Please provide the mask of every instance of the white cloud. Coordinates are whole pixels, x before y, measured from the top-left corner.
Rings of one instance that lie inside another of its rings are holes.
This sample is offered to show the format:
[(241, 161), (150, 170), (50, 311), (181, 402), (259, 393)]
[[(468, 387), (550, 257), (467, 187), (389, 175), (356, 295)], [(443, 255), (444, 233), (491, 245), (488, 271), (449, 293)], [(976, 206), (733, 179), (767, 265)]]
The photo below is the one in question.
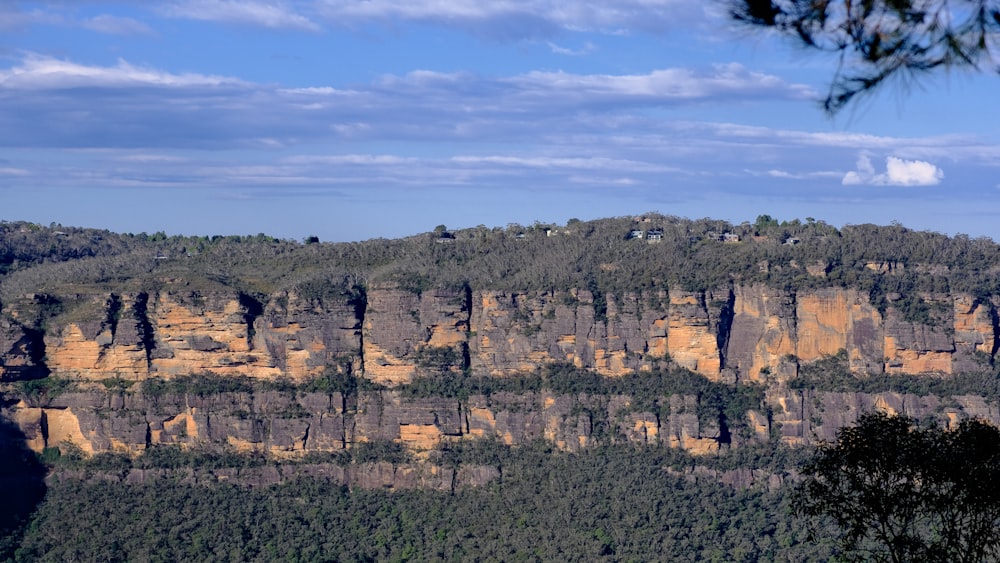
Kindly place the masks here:
[(23, 31), (33, 26), (40, 25), (67, 27), (78, 27), (101, 33), (115, 35), (155, 35), (154, 31), (146, 24), (132, 18), (107, 14), (103, 14), (88, 18), (77, 19), (73, 13), (60, 8), (59, 4), (45, 6), (47, 10), (35, 9), (13, 6), (0, 6), (0, 30), (14, 30)]
[[(200, 20), (227, 24), (312, 32), (322, 31), (318, 17), (335, 26), (352, 26), (368, 23), (382, 23), (392, 26), (400, 22), (421, 22), (462, 30), (482, 36), (504, 40), (552, 37), (564, 31), (574, 32), (587, 31), (621, 35), (639, 32), (660, 34), (677, 29), (690, 29), (710, 22), (725, 21), (725, 17), (713, 3), (699, 0), (499, 0), (488, 2), (477, 0), (166, 0), (155, 2), (131, 0), (132, 4), (166, 17)], [(0, 30), (19, 30), (35, 25), (60, 25), (81, 26), (104, 33), (148, 33), (146, 26), (138, 21), (113, 21), (104, 16), (76, 21), (73, 8), (80, 0), (57, 0), (48, 3), (0, 1)], [(30, 8), (24, 5), (44, 5), (44, 9)]]
[(187, 161), (188, 159), (181, 157), (172, 155), (158, 154), (139, 153), (137, 154), (128, 154), (116, 157), (116, 160), (123, 162), (152, 163), (179, 163)]
[[(247, 83), (231, 77), (193, 73), (172, 73), (119, 60), (116, 66), (85, 65), (40, 54), (27, 53), (18, 64), (0, 72), (0, 89), (50, 89), (87, 86), (101, 87), (139, 85), (172, 86), (203, 86), (240, 85), (281, 97), (299, 109), (320, 110), (351, 103), (368, 109), (380, 101), (393, 105), (436, 107), (439, 112), (458, 107), (466, 114), (484, 111), (518, 113), (544, 104), (549, 112), (557, 108), (569, 109), (573, 106), (604, 106), (651, 105), (738, 97), (742, 99), (761, 97), (780, 99), (811, 99), (814, 94), (808, 86), (788, 83), (775, 76), (751, 71), (739, 64), (717, 65), (701, 70), (682, 68), (658, 69), (645, 74), (619, 75), (535, 71), (508, 77), (491, 78), (468, 73), (444, 73), (417, 69), (403, 76), (387, 75), (366, 87), (344, 90), (323, 86), (285, 89)], [(324, 103), (336, 99), (336, 104)]]
[(862, 153), (857, 160), (857, 170), (848, 172), (842, 179), (843, 185), (883, 185), (906, 186), (926, 186), (939, 184), (944, 177), (944, 172), (935, 165), (925, 161), (915, 160), (906, 160), (892, 156), (886, 157), (886, 173), (877, 173), (868, 156)]
[(14, 6), (0, 6), (0, 30), (8, 31), (24, 29), (33, 25), (57, 25), (65, 23), (64, 19), (58, 15), (36, 9), (32, 10), (24, 10)]
[(817, 96), (810, 87), (802, 84), (791, 84), (776, 76), (752, 71), (738, 64), (720, 64), (704, 69), (677, 68), (659, 69), (643, 74), (618, 75), (604, 74), (579, 74), (560, 71), (534, 71), (509, 77), (489, 78), (467, 73), (447, 73), (419, 70), (400, 76), (391, 75), (383, 77), (376, 84), (386, 91), (398, 92), (407, 90), (414, 93), (454, 96), (456, 91), (464, 95), (466, 104), (474, 100), (488, 100), (489, 106), (494, 106), (497, 97), (503, 97), (505, 106), (512, 111), (543, 105), (553, 107), (591, 106), (595, 105), (624, 107), (636, 104), (652, 106), (722, 98), (746, 100), (760, 98), (813, 100)]
[(292, 88), (282, 89), (278, 90), (285, 93), (318, 96), (328, 96), (336, 94), (341, 95), (345, 95), (352, 94), (352, 91), (340, 90), (330, 87), (306, 87), (304, 88)]
[[(597, 184), (624, 178), (648, 186), (682, 174), (689, 181), (750, 176), (766, 190), (788, 190), (789, 180), (829, 181), (828, 163), (861, 150), (875, 150), (907, 161), (884, 173), (887, 182), (918, 182), (920, 170), (904, 163), (938, 158), (915, 159), (909, 147), (947, 147), (949, 139), (877, 137), (843, 134), (831, 143), (828, 134), (700, 122), (676, 122), (657, 109), (696, 103), (707, 109), (738, 101), (801, 99), (809, 89), (734, 64), (701, 69), (669, 68), (638, 74), (582, 74), (566, 72), (536, 72), (507, 76), (419, 71), (351, 85), (321, 83), (291, 87), (240, 81), (231, 77), (175, 73), (125, 62), (100, 67), (30, 53), (0, 72), (0, 147), (128, 149), (132, 165), (163, 169), (162, 177), (183, 176), (195, 162), (172, 162), (156, 155), (188, 156), (201, 149), (235, 149), (274, 154), (261, 160), (305, 169), (258, 177), (335, 179), (339, 181), (403, 183), (417, 177), (451, 185), (487, 178), (531, 177), (561, 185), (570, 176), (592, 176)], [(396, 147), (387, 154), (328, 156), (330, 146)], [(305, 146), (310, 154), (297, 161), (280, 159)], [(434, 150), (438, 158), (416, 163), (406, 159)], [(454, 146), (473, 147), (454, 153)], [(145, 178), (143, 169), (131, 177)]]
[(552, 52), (556, 54), (570, 56), (583, 56), (593, 52), (597, 49), (592, 43), (588, 42), (582, 47), (576, 50), (560, 46), (552, 42), (546, 42)]
[(312, 165), (350, 165), (373, 166), (395, 165), (410, 164), (414, 163), (418, 159), (407, 157), (402, 157), (391, 155), (357, 154), (349, 154), (345, 155), (318, 155), (320, 156), (307, 155), (288, 157), (282, 161), (289, 164)]
[(154, 35), (155, 33), (148, 25), (132, 18), (116, 16), (108, 14), (104, 14), (82, 20), (79, 24), (86, 29), (100, 33), (115, 35)]
[(551, 157), (547, 156), (529, 157), (502, 155), (480, 156), (470, 156), (461, 155), (450, 158), (452, 162), (467, 165), (499, 165), (507, 167), (542, 168), (559, 168), (593, 170), (629, 170), (637, 172), (671, 171), (671, 168), (638, 161), (600, 157)]
[(905, 137), (834, 131), (822, 131), (818, 132), (784, 129), (728, 123), (681, 122), (674, 122), (674, 128), (687, 130), (691, 136), (708, 136), (750, 146), (775, 146), (809, 148), (821, 148), (828, 151), (844, 150), (891, 153), (898, 159), (917, 161), (945, 160), (956, 161), (974, 161), (983, 166), (1000, 166), (1000, 146), (981, 136), (965, 134), (930, 135), (917, 137)]
[(795, 173), (779, 169), (771, 169), (764, 172), (749, 170), (744, 171), (754, 176), (766, 176), (776, 178), (799, 180), (805, 180), (821, 178), (838, 178), (842, 176), (842, 172), (830, 171), (816, 171)]
[(238, 80), (230, 78), (192, 73), (174, 74), (154, 69), (135, 66), (123, 60), (119, 60), (117, 66), (107, 67), (83, 65), (47, 56), (35, 54), (26, 54), (20, 65), (4, 70), (0, 70), (0, 90), (40, 90), (85, 87), (160, 86), (165, 87), (214, 86), (225, 84), (239, 84)]
[(490, 2), (475, 0), (320, 0), (317, 10), (332, 23), (339, 25), (350, 25), (354, 22), (390, 22), (404, 20), (428, 22), (501, 39), (549, 37), (560, 31), (594, 31), (609, 34), (621, 34), (636, 31), (659, 33), (707, 21), (715, 11), (700, 0), (501, 0)]
[(626, 187), (639, 185), (641, 182), (629, 177), (608, 178), (589, 176), (581, 176), (575, 175), (567, 178), (567, 181), (574, 184), (580, 184), (600, 186), (624, 186)]
[(718, 134), (737, 138), (782, 141), (805, 145), (838, 148), (857, 148), (878, 149), (891, 148), (899, 145), (902, 139), (886, 136), (881, 136), (862, 133), (838, 132), (813, 132), (778, 129), (760, 126), (753, 126), (730, 123), (719, 123), (710, 125)]
[(894, 185), (912, 186), (917, 185), (936, 185), (945, 177), (942, 170), (929, 162), (913, 160), (905, 160), (890, 156), (887, 160), (887, 184)]
[(159, 12), (169, 17), (217, 22), (230, 24), (254, 26), (275, 29), (283, 29), (316, 32), (322, 30), (319, 25), (307, 17), (299, 13), (285, 2), (249, 0), (176, 0), (158, 8)]
[(792, 98), (813, 98), (815, 93), (807, 86), (787, 83), (775, 76), (750, 71), (738, 64), (714, 65), (708, 72), (684, 68), (663, 69), (640, 75), (583, 75), (560, 72), (549, 72), (535, 71), (513, 78), (508, 82), (525, 90), (544, 91), (558, 95), (592, 96), (596, 95), (635, 98), (686, 99), (700, 98), (739, 93), (746, 95), (768, 91)]

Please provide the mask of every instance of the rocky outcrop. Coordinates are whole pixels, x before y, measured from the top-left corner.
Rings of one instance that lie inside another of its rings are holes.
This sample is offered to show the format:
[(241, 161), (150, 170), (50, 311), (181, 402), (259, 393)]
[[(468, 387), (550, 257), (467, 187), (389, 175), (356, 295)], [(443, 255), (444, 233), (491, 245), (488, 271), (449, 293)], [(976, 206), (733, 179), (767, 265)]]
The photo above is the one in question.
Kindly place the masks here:
[(727, 421), (717, 405), (704, 403), (696, 395), (670, 395), (653, 400), (622, 395), (563, 395), (547, 392), (474, 395), (465, 400), (441, 397), (407, 397), (396, 391), (374, 391), (345, 396), (338, 393), (254, 392), (146, 396), (140, 393), (90, 391), (65, 393), (40, 404), (23, 401), (2, 413), (19, 428), (28, 447), (36, 451), (73, 444), (85, 453), (112, 451), (138, 454), (150, 447), (165, 445), (262, 453), (278, 458), (297, 458), (309, 452), (335, 452), (354, 448), (363, 443), (397, 443), (421, 459), (446, 445), (464, 441), (488, 439), (515, 446), (544, 441), (561, 450), (575, 452), (601, 444), (622, 443), (660, 445), (702, 455), (754, 442), (765, 443), (775, 439), (794, 446), (834, 440), (838, 429), (853, 424), (862, 413), (877, 410), (921, 419), (936, 418), (949, 425), (973, 416), (1000, 425), (1000, 406), (977, 396), (941, 397), (894, 393), (825, 392), (771, 388), (764, 402), (746, 412), (742, 420)]
[(0, 317), (0, 380), (12, 380), (33, 379), (46, 376), (49, 372), (45, 364), (45, 354), (44, 331), (39, 328), (24, 325), (16, 320), (8, 317)]
[(808, 363), (845, 349), (852, 370), (869, 373), (882, 371), (882, 363), (885, 356), (881, 317), (866, 297), (854, 289), (828, 288), (814, 291), (796, 296), (796, 355), (799, 361)]
[(982, 397), (965, 395), (950, 397), (925, 396), (895, 393), (878, 393), (874, 394), (850, 392), (841, 393), (805, 390), (772, 392), (767, 399), (772, 411), (772, 423), (781, 441), (791, 445), (801, 445), (834, 440), (838, 429), (853, 424), (862, 413), (878, 410), (892, 414), (903, 414), (918, 419), (940, 419), (952, 425), (965, 418), (978, 418), (1000, 425), (1000, 409), (997, 404)]
[(224, 375), (248, 375), (254, 377), (276, 377), (282, 373), (268, 354), (258, 353), (264, 347), (255, 330), (254, 310), (258, 307), (250, 297), (195, 293), (161, 292), (153, 295), (146, 312), (154, 337), (150, 358), (150, 372), (167, 376), (188, 374), (193, 372), (206, 371)]
[(603, 303), (597, 304), (592, 293), (584, 289), (567, 292), (541, 292), (528, 294), (482, 291), (473, 293), (470, 341), (471, 370), (475, 373), (503, 376), (529, 372), (546, 363), (563, 362), (594, 370), (606, 376), (617, 376), (648, 368), (667, 353), (666, 316), (657, 302), (664, 294), (646, 295), (629, 294), (620, 298), (610, 294), (602, 297)]
[(720, 336), (722, 341), (727, 336), (719, 331), (718, 314), (713, 316), (709, 306), (712, 295), (675, 290), (669, 293), (669, 307), (667, 313), (667, 347), (669, 355), (677, 364), (704, 375), (710, 379), (717, 380), (721, 374), (722, 360), (719, 348)]
[(420, 368), (439, 369), (462, 369), (466, 367), (466, 354), (469, 326), (469, 297), (465, 289), (452, 290), (437, 289), (419, 294), (392, 287), (382, 287), (371, 290), (368, 294), (367, 306), (363, 321), (363, 369), (366, 377), (380, 383), (392, 385), (410, 382)]
[(975, 358), (993, 358), (996, 354), (999, 345), (996, 300), (984, 303), (966, 295), (954, 296), (953, 304), (954, 350), (953, 370), (958, 371), (971, 370), (977, 368)]
[(262, 316), (253, 320), (254, 335), (262, 345), (255, 351), (269, 358), (269, 363), (279, 370), (282, 375), (294, 380), (302, 380), (321, 374), (328, 366), (346, 373), (359, 373), (362, 368), (361, 362), (362, 322), (365, 314), (364, 301), (357, 295), (344, 295), (337, 299), (308, 298), (292, 292), (282, 292), (271, 297), (263, 308)]
[(630, 396), (560, 395), (549, 393), (475, 395), (465, 400), (438, 397), (408, 398), (395, 391), (363, 392), (357, 395), (281, 392), (145, 395), (141, 393), (92, 391), (64, 393), (41, 404), (22, 401), (6, 413), (22, 431), (28, 446), (37, 452), (71, 443), (87, 453), (110, 451), (139, 453), (149, 447), (172, 444), (187, 447), (224, 448), (240, 451), (264, 453), (279, 457), (297, 457), (304, 453), (340, 451), (364, 442), (394, 442), (417, 454), (438, 449), (444, 444), (466, 440), (493, 439), (512, 446), (543, 440), (565, 451), (577, 451), (601, 443), (624, 442), (666, 445), (699, 454), (710, 453), (740, 440), (724, 435), (717, 413), (703, 412), (695, 395), (663, 397), (638, 409)]
[(749, 287), (737, 287), (735, 291), (733, 317), (726, 357), (727, 366), (754, 382), (766, 382), (772, 374), (782, 381), (793, 379), (797, 372), (794, 357), (799, 354), (798, 347), (800, 343), (797, 323), (798, 319), (795, 297), (788, 292), (759, 286)]
[(922, 296), (927, 315), (917, 317), (893, 300), (881, 312), (854, 288), (819, 288), (797, 293), (758, 285), (736, 285), (704, 292), (690, 292), (678, 288), (614, 295), (582, 290), (519, 293), (467, 288), (433, 288), (417, 293), (392, 286), (375, 286), (364, 295), (347, 294), (322, 299), (285, 292), (264, 296), (225, 291), (202, 292), (176, 288), (171, 289), (154, 292), (80, 296), (56, 304), (63, 313), (40, 321), (29, 313), (42, 297), (6, 304), (0, 322), (0, 376), (9, 380), (54, 373), (65, 377), (96, 380), (118, 377), (130, 380), (207, 372), (265, 379), (284, 377), (301, 382), (331, 369), (394, 387), (423, 374), (448, 372), (503, 377), (531, 371), (547, 363), (568, 363), (611, 377), (652, 370), (668, 360), (717, 381), (783, 382), (796, 378), (798, 366), (845, 350), (851, 370), (859, 373), (915, 374), (929, 372), (947, 374), (971, 370), (993, 359), (998, 348), (997, 304), (963, 294)]

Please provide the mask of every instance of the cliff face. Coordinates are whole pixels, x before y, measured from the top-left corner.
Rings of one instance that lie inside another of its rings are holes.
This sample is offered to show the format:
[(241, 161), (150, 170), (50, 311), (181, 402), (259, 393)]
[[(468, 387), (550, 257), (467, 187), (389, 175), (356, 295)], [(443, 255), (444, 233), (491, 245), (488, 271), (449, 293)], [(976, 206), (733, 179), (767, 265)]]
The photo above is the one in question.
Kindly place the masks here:
[(261, 452), (284, 457), (310, 452), (327, 452), (346, 449), (362, 442), (391, 441), (403, 444), (409, 451), (425, 452), (450, 442), (488, 438), (514, 446), (542, 439), (563, 450), (576, 451), (595, 444), (624, 441), (648, 444), (659, 443), (697, 453), (709, 453), (733, 441), (722, 432), (717, 414), (700, 412), (696, 396), (673, 396), (660, 398), (655, 409), (635, 407), (631, 396), (610, 397), (540, 393), (473, 396), (465, 400), (442, 398), (407, 398), (394, 391), (363, 392), (357, 395), (270, 392), (163, 395), (95, 391), (67, 393), (41, 404), (22, 402), (13, 409), (14, 419), (24, 433), (28, 446), (36, 451), (72, 442), (88, 453), (107, 451), (139, 452), (157, 444), (218, 447)]
[(382, 287), (369, 292), (363, 320), (363, 346), (356, 356), (364, 359), (363, 368), (365, 376), (379, 383), (392, 385), (409, 382), (416, 374), (421, 364), (438, 363), (422, 354), (425, 348), (437, 349), (440, 357), (450, 354), (450, 358), (444, 356), (446, 367), (462, 368), (468, 337), (470, 314), (469, 296), (464, 289), (456, 290), (438, 289), (417, 294), (392, 287)]
[(880, 393), (874, 394), (849, 392), (841, 393), (803, 390), (772, 393), (768, 398), (768, 403), (772, 405), (772, 421), (775, 431), (783, 442), (793, 445), (801, 445), (834, 440), (838, 429), (853, 424), (861, 413), (879, 410), (892, 414), (904, 414), (917, 419), (931, 418), (941, 419), (950, 424), (972, 417), (988, 421), (996, 425), (1000, 423), (1000, 412), (996, 404), (978, 396), (939, 397), (931, 395), (923, 396), (895, 393)]
[(830, 287), (796, 294), (768, 287), (737, 285), (706, 292), (666, 291), (599, 295), (586, 290), (517, 293), (500, 291), (438, 288), (416, 293), (393, 287), (372, 287), (367, 294), (309, 298), (287, 291), (264, 297), (229, 291), (170, 290), (57, 298), (36, 295), (4, 305), (0, 322), (0, 376), (10, 381), (52, 374), (82, 381), (164, 379), (196, 373), (305, 381), (331, 370), (349, 377), (364, 377), (392, 387), (424, 374), (446, 373), (509, 377), (551, 362), (565, 362), (611, 377), (652, 370), (671, 361), (718, 382), (754, 381), (768, 385), (767, 401), (746, 415), (747, 433), (730, 433), (725, 417), (688, 395), (642, 399), (640, 408), (635, 397), (499, 393), (462, 399), (405, 397), (395, 390), (349, 394), (277, 392), (143, 395), (135, 385), (132, 392), (79, 392), (21, 402), (8, 412), (36, 451), (71, 441), (87, 452), (138, 451), (157, 444), (209, 445), (292, 456), (311, 451), (337, 451), (361, 442), (394, 441), (421, 453), (451, 442), (489, 437), (514, 446), (541, 439), (570, 452), (608, 441), (661, 444), (699, 454), (776, 435), (792, 445), (831, 438), (862, 411), (877, 408), (920, 416), (942, 413), (951, 420), (974, 415), (1000, 422), (998, 413), (980, 399), (792, 392), (783, 384), (797, 377), (799, 366), (845, 350), (851, 370), (861, 373), (916, 374), (930, 371), (945, 375), (974, 368), (995, 356), (998, 348), (997, 303), (962, 295), (928, 295), (929, 316), (917, 323), (890, 302), (883, 315), (857, 290)]
[(210, 372), (220, 375), (242, 375), (257, 378), (306, 378), (320, 374), (329, 365), (352, 372), (360, 369), (361, 321), (353, 303), (309, 300), (285, 292), (272, 296), (265, 305), (245, 294), (163, 291), (159, 292), (90, 296), (85, 305), (100, 305), (82, 320), (78, 311), (50, 320), (42, 329), (20, 321), (16, 304), (6, 310), (10, 317), (0, 329), (0, 347), (3, 351), (0, 375), (14, 380), (27, 370), (42, 370), (73, 378), (96, 380), (117, 377), (133, 380)]
[(666, 350), (666, 321), (662, 310), (643, 314), (651, 309), (650, 302), (660, 297), (628, 295), (621, 299), (607, 295), (605, 318), (598, 320), (593, 293), (585, 290), (576, 290), (571, 292), (522, 294), (488, 291), (474, 292), (469, 346), (472, 372), (500, 376), (504, 376), (531, 371), (540, 365), (555, 362), (568, 362), (580, 367), (595, 369), (603, 375), (616, 376), (649, 367), (657, 355), (662, 357)]
[[(862, 413), (874, 410), (906, 414), (915, 418), (938, 418), (952, 425), (970, 416), (1000, 424), (998, 405), (978, 396), (941, 397), (894, 393), (844, 393), (773, 389), (760, 407), (749, 410), (744, 421), (730, 421), (696, 395), (671, 395), (640, 403), (630, 396), (563, 395), (548, 393), (475, 395), (465, 399), (404, 397), (397, 391), (362, 392), (356, 395), (270, 392), (162, 395), (98, 391), (67, 393), (43, 404), (20, 402), (9, 415), (22, 431), (29, 448), (38, 451), (71, 443), (88, 453), (110, 451), (138, 453), (160, 443), (266, 453), (280, 457), (295, 457), (308, 452), (332, 452), (352, 448), (362, 442), (397, 442), (419, 457), (446, 444), (488, 438), (510, 445), (522, 445), (541, 440), (568, 452), (608, 443), (658, 444), (699, 455), (774, 438), (794, 446), (834, 440), (838, 429), (854, 423)], [(741, 432), (730, 432), (729, 423), (744, 422)]]
[(771, 373), (785, 380), (793, 378), (796, 374), (795, 361), (790, 357), (798, 356), (800, 345), (805, 353), (812, 344), (807, 332), (801, 340), (798, 325), (800, 316), (793, 296), (781, 291), (762, 287), (737, 287), (733, 297), (733, 317), (726, 357), (727, 366), (757, 382), (761, 382), (766, 374)]
[(998, 350), (997, 304), (964, 295), (932, 295), (924, 298), (933, 308), (926, 322), (913, 322), (890, 302), (883, 315), (857, 290), (840, 288), (818, 289), (796, 294), (767, 287), (738, 285), (706, 292), (660, 291), (599, 296), (585, 290), (517, 293), (488, 290), (434, 289), (418, 294), (393, 287), (374, 287), (363, 298), (307, 299), (286, 291), (264, 298), (229, 292), (166, 291), (76, 298), (75, 308), (41, 323), (24, 312), (33, 302), (5, 304), (0, 325), (0, 377), (17, 380), (30, 373), (52, 373), (84, 379), (167, 377), (198, 372), (302, 380), (316, 376), (329, 367), (389, 385), (405, 383), (423, 373), (450, 371), (503, 377), (532, 370), (545, 363), (566, 362), (612, 377), (654, 368), (667, 358), (712, 380), (786, 381), (796, 377), (798, 365), (846, 350), (851, 370), (860, 373), (919, 374), (927, 371), (948, 374), (973, 368)]
[(255, 346), (255, 353), (267, 359), (268, 365), (273, 366), (283, 375), (296, 381), (321, 374), (328, 365), (342, 371), (353, 373), (361, 371), (361, 324), (364, 317), (363, 304), (347, 298), (330, 300), (308, 299), (294, 293), (282, 292), (270, 298), (264, 306), (262, 315), (255, 318), (251, 316), (247, 320), (252, 322), (253, 334), (259, 345)]

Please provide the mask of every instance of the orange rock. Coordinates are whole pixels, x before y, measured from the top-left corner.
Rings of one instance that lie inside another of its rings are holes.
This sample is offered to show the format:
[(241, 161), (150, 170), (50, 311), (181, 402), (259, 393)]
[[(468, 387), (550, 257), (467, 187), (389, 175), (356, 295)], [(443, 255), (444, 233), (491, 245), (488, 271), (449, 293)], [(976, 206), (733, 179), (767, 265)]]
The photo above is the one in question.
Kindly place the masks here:
[(424, 451), (434, 449), (442, 442), (443, 434), (439, 428), (433, 424), (401, 424), (399, 427), (400, 437), (400, 441), (408, 448), (412, 450), (420, 450)]
[(189, 438), (198, 438), (198, 427), (196, 422), (190, 414), (183, 413), (170, 418), (162, 423), (165, 430), (172, 434), (185, 436)]
[(973, 297), (966, 295), (956, 295), (954, 299), (954, 326), (956, 346), (967, 345), (971, 347), (976, 351), (992, 355), (996, 336), (989, 308), (977, 302)]
[(644, 437), (644, 442), (648, 444), (654, 444), (658, 442), (659, 428), (654, 420), (637, 419), (635, 420), (633, 430)]
[(846, 290), (836, 289), (826, 289), (811, 293), (797, 295), (797, 335), (798, 339), (795, 353), (801, 361), (810, 362), (829, 355), (833, 355), (842, 349), (847, 349), (847, 339), (851, 321), (851, 308), (849, 304), (852, 297)]
[(42, 408), (29, 408), (22, 400), (13, 411), (13, 421), (18, 426), (25, 437), (25, 443), (28, 448), (40, 454), (47, 446), (44, 431), (44, 412)]
[[(274, 365), (266, 348), (250, 340), (242, 306), (236, 298), (197, 304), (197, 299), (180, 297), (170, 292), (160, 292), (152, 301), (149, 316), (156, 338), (156, 353), (151, 361), (152, 371), (159, 375), (182, 375), (201, 372), (210, 372), (222, 375), (241, 375), (260, 378), (273, 378), (281, 375), (281, 370)], [(187, 303), (193, 299), (195, 304)]]
[(79, 420), (73, 411), (68, 409), (44, 409), (44, 415), (47, 426), (47, 434), (46, 447), (59, 447), (68, 443), (79, 447), (84, 453), (91, 454), (95, 451), (92, 442), (82, 433)]
[(365, 365), (364, 374), (366, 378), (378, 383), (391, 386), (409, 383), (417, 371), (414, 363), (396, 357), (366, 339), (364, 343), (364, 351)]
[(734, 290), (734, 317), (730, 341), (728, 365), (739, 369), (745, 378), (757, 382), (767, 381), (766, 374), (795, 376), (793, 367), (791, 374), (785, 374), (783, 359), (796, 353), (795, 313), (790, 296), (781, 291), (761, 286), (737, 286)]
[(243, 453), (258, 452), (263, 450), (263, 445), (259, 443), (256, 443), (241, 439), (231, 436), (227, 436), (227, 444), (238, 452)]

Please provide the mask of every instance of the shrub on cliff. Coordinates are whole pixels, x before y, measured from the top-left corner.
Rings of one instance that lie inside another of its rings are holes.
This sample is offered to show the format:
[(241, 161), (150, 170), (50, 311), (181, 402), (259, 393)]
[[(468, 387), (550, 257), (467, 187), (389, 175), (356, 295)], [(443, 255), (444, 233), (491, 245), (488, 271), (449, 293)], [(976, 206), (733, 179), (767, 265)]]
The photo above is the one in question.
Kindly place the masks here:
[(254, 389), (252, 380), (245, 376), (223, 376), (209, 372), (182, 376), (169, 379), (154, 377), (143, 380), (141, 384), (142, 394), (155, 399), (167, 395), (182, 395), (189, 394), (204, 397), (224, 393), (252, 393)]
[(18, 381), (14, 383), (13, 387), (17, 394), (31, 406), (45, 406), (54, 398), (62, 394), (73, 390), (74, 386), (74, 382), (65, 378), (53, 376), (43, 378)]

